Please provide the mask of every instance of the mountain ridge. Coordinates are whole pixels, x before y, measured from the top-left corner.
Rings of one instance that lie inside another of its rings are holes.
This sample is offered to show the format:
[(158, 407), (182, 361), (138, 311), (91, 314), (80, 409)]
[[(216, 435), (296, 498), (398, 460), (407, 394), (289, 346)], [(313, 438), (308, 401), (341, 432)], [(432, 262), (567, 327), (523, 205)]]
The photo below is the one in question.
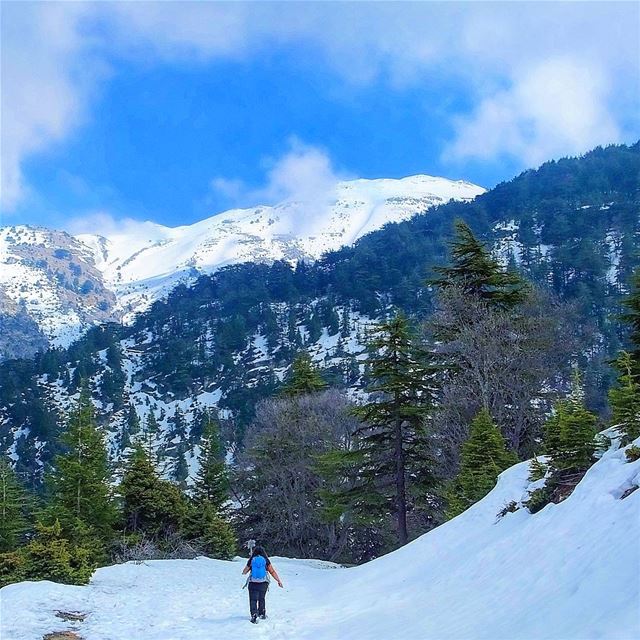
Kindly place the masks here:
[[(315, 260), (327, 251), (351, 244), (360, 237), (389, 223), (401, 221), (452, 199), (467, 201), (484, 192), (483, 188), (462, 180), (456, 181), (425, 175), (416, 175), (398, 179), (356, 180), (338, 183), (320, 204), (300, 201), (287, 200), (272, 206), (265, 205), (224, 211), (192, 224), (170, 227), (148, 221), (106, 234), (71, 234), (61, 231), (25, 225), (0, 228), (0, 262), (4, 276), (0, 276), (0, 290), (6, 299), (21, 305), (53, 346), (67, 346), (90, 326), (106, 321), (128, 322), (180, 283), (192, 283), (200, 275), (236, 262), (254, 262)], [(95, 294), (84, 301), (81, 295), (89, 289)], [(8, 305), (3, 305), (0, 314), (12, 315)]]

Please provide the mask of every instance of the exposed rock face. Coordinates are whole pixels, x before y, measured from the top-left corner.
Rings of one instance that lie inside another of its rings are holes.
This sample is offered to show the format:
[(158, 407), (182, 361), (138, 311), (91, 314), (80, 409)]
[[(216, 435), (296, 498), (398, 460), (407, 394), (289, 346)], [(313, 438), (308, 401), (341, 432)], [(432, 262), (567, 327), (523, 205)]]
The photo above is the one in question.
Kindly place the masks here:
[(0, 229), (0, 322), (9, 333), (0, 337), (0, 351), (3, 357), (25, 356), (40, 349), (48, 343), (54, 346), (65, 346), (81, 335), (89, 326), (118, 318), (115, 312), (116, 295), (106, 287), (101, 273), (96, 267), (92, 252), (81, 242), (65, 232), (24, 226), (14, 226)]

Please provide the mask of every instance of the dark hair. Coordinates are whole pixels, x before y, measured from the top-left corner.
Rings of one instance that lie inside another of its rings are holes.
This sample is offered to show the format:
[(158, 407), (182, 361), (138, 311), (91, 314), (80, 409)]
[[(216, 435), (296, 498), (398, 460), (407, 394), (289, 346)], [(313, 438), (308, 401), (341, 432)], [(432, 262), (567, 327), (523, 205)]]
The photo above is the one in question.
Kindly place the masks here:
[(251, 557), (262, 556), (268, 561), (268, 557), (263, 547), (259, 545), (254, 547)]

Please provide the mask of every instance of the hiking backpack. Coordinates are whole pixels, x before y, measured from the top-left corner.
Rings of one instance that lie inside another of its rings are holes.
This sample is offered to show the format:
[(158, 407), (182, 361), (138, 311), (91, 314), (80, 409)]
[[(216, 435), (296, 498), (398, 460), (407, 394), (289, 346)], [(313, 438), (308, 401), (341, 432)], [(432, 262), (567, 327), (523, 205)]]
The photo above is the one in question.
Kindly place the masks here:
[(251, 581), (266, 581), (267, 577), (267, 573), (266, 566), (267, 566), (266, 559), (261, 555), (256, 555), (251, 560)]

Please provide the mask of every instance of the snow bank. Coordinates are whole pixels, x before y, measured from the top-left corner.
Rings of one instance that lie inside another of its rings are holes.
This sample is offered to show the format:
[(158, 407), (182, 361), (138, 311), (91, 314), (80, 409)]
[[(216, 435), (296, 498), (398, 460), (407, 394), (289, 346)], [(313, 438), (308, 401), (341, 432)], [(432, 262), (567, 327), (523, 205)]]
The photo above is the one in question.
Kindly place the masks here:
[[(240, 573), (244, 561), (224, 562), (204, 558), (188, 561), (156, 561), (138, 565), (132, 563), (99, 569), (88, 587), (68, 587), (47, 582), (14, 584), (1, 590), (1, 640), (34, 640), (49, 631), (76, 628), (84, 640), (194, 640), (264, 638), (280, 640), (376, 640), (469, 639), (514, 640), (615, 638), (625, 640), (640, 637), (640, 489), (621, 499), (627, 489), (640, 483), (640, 461), (627, 462), (623, 451), (612, 448), (591, 468), (569, 499), (531, 516), (524, 508), (498, 519), (497, 513), (509, 502), (527, 497), (528, 464), (520, 463), (502, 474), (494, 491), (467, 512), (395, 552), (357, 568), (343, 569), (330, 563), (273, 558), (286, 587), (283, 591), (272, 585), (267, 601), (268, 619), (253, 627), (247, 620), (247, 596)], [(57, 609), (88, 612), (85, 622), (65, 623), (54, 616)]]

